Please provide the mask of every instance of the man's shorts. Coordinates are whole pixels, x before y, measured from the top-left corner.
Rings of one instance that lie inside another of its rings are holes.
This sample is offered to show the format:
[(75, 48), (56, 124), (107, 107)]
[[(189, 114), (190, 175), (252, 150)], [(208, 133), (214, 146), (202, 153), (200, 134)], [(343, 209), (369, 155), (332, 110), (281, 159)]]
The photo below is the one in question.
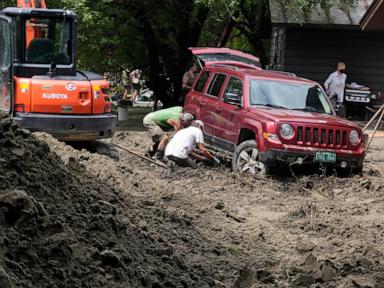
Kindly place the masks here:
[(153, 142), (157, 142), (161, 140), (162, 137), (166, 134), (165, 131), (162, 130), (160, 126), (156, 125), (147, 125), (146, 128), (147, 128), (151, 138)]
[(141, 91), (140, 90), (141, 87), (139, 83), (133, 83), (133, 89), (137, 91)]

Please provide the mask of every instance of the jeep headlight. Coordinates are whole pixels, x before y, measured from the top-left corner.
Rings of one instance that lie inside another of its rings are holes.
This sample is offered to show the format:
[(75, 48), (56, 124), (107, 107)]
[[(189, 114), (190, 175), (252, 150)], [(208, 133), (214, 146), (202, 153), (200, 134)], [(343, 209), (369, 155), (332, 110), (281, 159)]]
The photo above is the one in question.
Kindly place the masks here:
[(351, 130), (350, 134), (349, 135), (349, 140), (351, 144), (352, 145), (354, 146), (358, 144), (360, 140), (360, 137), (358, 131), (354, 130)]
[(288, 124), (282, 124), (280, 127), (280, 136), (285, 139), (289, 139), (293, 136), (294, 132), (292, 125)]

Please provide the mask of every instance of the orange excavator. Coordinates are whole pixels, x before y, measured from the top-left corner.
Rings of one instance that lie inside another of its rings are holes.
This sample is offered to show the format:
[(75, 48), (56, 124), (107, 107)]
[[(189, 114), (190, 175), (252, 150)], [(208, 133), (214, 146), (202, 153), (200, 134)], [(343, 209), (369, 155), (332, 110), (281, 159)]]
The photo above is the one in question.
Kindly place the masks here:
[(44, 0), (18, 0), (17, 7), (4, 8), (0, 13), (0, 109), (8, 113), (19, 125), (32, 131), (42, 131), (47, 132), (62, 140), (90, 140), (111, 137), (116, 123), (116, 116), (111, 113), (111, 107), (110, 98), (108, 94), (109, 84), (102, 76), (92, 72), (76, 70), (77, 17), (73, 11), (56, 9), (47, 9)]

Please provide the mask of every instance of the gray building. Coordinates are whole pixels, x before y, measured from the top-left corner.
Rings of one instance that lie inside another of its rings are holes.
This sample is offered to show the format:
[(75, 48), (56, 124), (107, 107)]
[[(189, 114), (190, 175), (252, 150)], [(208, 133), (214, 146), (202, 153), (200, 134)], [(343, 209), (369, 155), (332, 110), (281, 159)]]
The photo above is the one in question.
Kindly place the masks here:
[(309, 13), (301, 11), (285, 9), (278, 0), (269, 0), (272, 27), (271, 56), (270, 61), (272, 68), (295, 73), (299, 76), (317, 81), (322, 84), (330, 73), (335, 71), (336, 63), (340, 61), (345, 62), (347, 66), (348, 83), (355, 82), (368, 86), (376, 93), (384, 90), (384, 32), (379, 30), (371, 31), (363, 31), (359, 25), (361, 20), (366, 13), (373, 1), (371, 0), (359, 1), (356, 7), (331, 8), (326, 11), (318, 7)]

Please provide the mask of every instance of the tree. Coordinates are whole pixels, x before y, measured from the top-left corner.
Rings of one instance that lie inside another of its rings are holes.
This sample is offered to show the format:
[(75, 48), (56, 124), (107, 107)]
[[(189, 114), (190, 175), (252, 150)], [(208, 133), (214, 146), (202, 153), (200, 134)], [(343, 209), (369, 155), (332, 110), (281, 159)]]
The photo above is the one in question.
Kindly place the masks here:
[[(151, 87), (166, 106), (177, 104), (181, 90), (181, 80), (191, 58), (187, 47), (196, 46), (198, 42), (209, 11), (208, 7), (192, 0), (175, 0), (161, 1), (139, 0), (129, 2), (117, 0), (113, 2), (123, 9), (131, 11), (134, 15), (137, 27), (144, 40), (143, 44), (146, 47)], [(166, 72), (174, 89), (173, 95), (166, 95), (159, 76), (162, 72)]]
[[(149, 76), (150, 86), (166, 106), (177, 104), (181, 91), (182, 77), (192, 57), (187, 48), (194, 46), (227, 46), (254, 54), (260, 57), (262, 64), (267, 64), (267, 55), (268, 39), (270, 35), (269, 0), (111, 0), (46, 0), (48, 8), (74, 9), (78, 16), (78, 68), (100, 72), (120, 72), (125, 69), (141, 68)], [(316, 5), (320, 5), (325, 8), (335, 5), (354, 5), (357, 0), (282, 0), (283, 5), (291, 9), (300, 9), (304, 11), (310, 11)], [(0, 0), (2, 7), (16, 5), (16, 0)], [(163, 83), (169, 83), (175, 90), (170, 96), (167, 92), (168, 87)], [(164, 72), (169, 76), (170, 81), (166, 82), (160, 75)]]

